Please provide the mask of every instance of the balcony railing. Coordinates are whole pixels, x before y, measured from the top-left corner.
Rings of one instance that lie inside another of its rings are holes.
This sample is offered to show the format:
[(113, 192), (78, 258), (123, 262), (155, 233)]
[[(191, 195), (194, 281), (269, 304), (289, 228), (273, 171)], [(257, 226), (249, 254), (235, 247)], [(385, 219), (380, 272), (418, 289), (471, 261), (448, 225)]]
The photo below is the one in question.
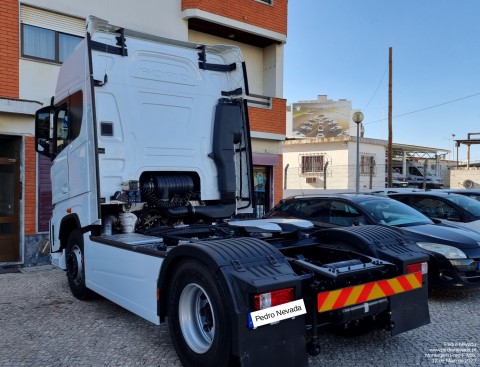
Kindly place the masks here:
[(259, 95), (250, 93), (246, 96), (250, 97), (246, 99), (249, 105), (254, 107), (263, 106), (270, 108), (271, 106), (271, 102), (272, 98), (267, 96)]

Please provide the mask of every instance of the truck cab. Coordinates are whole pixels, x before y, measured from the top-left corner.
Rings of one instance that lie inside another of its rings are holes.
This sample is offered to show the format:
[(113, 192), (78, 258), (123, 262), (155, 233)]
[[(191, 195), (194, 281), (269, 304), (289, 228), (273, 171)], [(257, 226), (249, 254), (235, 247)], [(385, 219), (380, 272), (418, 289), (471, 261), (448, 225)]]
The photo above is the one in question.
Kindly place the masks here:
[[(141, 192), (164, 204), (172, 213), (188, 201), (190, 209), (212, 218), (252, 212), (250, 150), (248, 119), (243, 74), (242, 55), (238, 47), (221, 45), (207, 46), (155, 37), (113, 27), (100, 19), (89, 16), (87, 36), (62, 66), (52, 104), (38, 111), (36, 129), (37, 152), (52, 159), (51, 175), (54, 209), (51, 224), (52, 252), (58, 252), (65, 248), (68, 239), (62, 231), (66, 222), (68, 228), (105, 224), (105, 218), (117, 211), (137, 212), (142, 209), (144, 201)], [(212, 122), (212, 118), (224, 119), (223, 124)], [(168, 189), (157, 189), (166, 181)]]

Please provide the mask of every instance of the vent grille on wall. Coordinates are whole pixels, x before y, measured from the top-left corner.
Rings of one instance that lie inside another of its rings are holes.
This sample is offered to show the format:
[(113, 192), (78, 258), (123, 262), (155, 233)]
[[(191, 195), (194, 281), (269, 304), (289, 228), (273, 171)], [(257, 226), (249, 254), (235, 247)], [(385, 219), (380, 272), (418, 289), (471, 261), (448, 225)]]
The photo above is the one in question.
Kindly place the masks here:
[(40, 9), (24, 5), (21, 5), (21, 23), (52, 30), (68, 34), (84, 37), (86, 32), (85, 20), (47, 11)]

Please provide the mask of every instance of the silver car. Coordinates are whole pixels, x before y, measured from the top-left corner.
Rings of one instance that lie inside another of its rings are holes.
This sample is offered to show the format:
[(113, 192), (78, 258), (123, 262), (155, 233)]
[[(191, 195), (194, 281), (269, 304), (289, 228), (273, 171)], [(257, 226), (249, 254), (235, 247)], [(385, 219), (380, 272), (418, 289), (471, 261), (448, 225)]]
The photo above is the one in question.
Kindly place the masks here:
[(312, 128), (309, 126), (305, 126), (305, 125), (301, 127), (301, 130), (304, 130), (308, 132), (312, 131)]
[(305, 134), (301, 133), (298, 131), (293, 131), (292, 134), (292, 136), (303, 137), (305, 137)]
[(337, 125), (338, 122), (336, 120), (332, 120), (328, 122), (328, 126), (332, 126)]
[(333, 132), (337, 132), (342, 130), (343, 128), (340, 126), (335, 126), (331, 128), (330, 131)]
[(317, 133), (316, 137), (319, 138), (325, 138), (324, 134), (322, 133)]
[(318, 128), (318, 132), (323, 132), (324, 131), (324, 127), (320, 125)]

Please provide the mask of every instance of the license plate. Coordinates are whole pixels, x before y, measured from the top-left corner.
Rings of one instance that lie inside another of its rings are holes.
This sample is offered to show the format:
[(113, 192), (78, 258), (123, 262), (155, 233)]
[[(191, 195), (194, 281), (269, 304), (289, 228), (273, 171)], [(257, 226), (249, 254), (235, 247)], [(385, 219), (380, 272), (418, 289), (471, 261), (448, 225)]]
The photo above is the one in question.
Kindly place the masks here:
[(293, 318), (301, 315), (306, 313), (306, 310), (303, 299), (295, 301), (253, 312), (249, 314), (249, 328), (255, 328), (259, 326), (276, 323), (283, 320)]

